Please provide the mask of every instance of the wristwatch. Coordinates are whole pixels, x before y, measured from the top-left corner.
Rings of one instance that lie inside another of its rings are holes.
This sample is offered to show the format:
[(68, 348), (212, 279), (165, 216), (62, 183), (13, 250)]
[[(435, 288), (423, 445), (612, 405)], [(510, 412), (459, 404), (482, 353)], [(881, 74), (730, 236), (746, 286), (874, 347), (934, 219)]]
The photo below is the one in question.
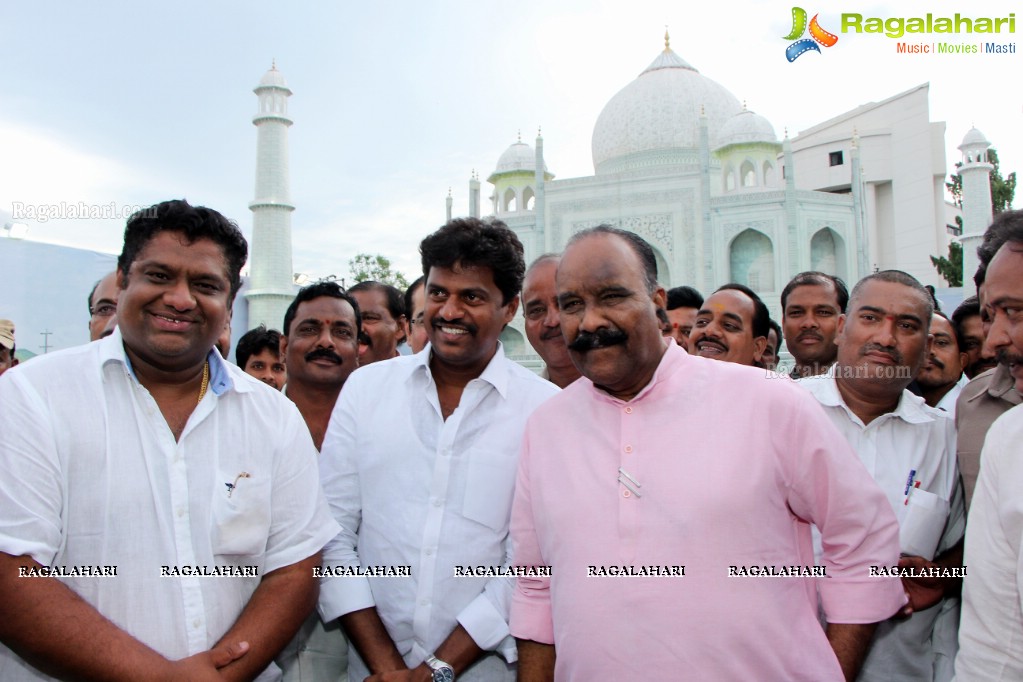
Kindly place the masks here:
[(454, 682), (455, 678), (453, 667), (449, 664), (436, 658), (432, 653), (426, 656), (425, 663), (432, 669), (432, 678), (433, 682)]

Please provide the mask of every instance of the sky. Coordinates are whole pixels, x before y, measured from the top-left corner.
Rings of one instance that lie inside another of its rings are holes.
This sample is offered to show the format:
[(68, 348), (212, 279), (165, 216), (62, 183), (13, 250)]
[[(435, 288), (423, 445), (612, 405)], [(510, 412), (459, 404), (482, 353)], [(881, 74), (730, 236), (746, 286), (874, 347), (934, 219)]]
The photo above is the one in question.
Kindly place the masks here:
[[(295, 271), (313, 276), (348, 276), (348, 260), (358, 253), (384, 254), (411, 280), (418, 275), (418, 242), (443, 223), (449, 187), (457, 216), (468, 213), (468, 180), (475, 169), (481, 176), (484, 213), (491, 186), (485, 182), (502, 152), (521, 135), (531, 145), (542, 126), (546, 165), (559, 179), (592, 175), (591, 134), (603, 106), (661, 53), (666, 25), (674, 52), (772, 122), (779, 138), (930, 81), (930, 120), (946, 122), (946, 160), (950, 173), (961, 156), (956, 147), (973, 124), (997, 147), (1004, 173), (1023, 168), (1023, 93), (1015, 82), (1023, 64), (1020, 51), (1010, 54), (897, 54), (897, 40), (878, 34), (840, 33), (843, 12), (878, 18), (937, 16), (1007, 17), (1019, 4), (1002, 0), (978, 0), (972, 3), (830, 2), (819, 14), (820, 25), (840, 37), (837, 45), (787, 63), (784, 54), (792, 21), (790, 3), (742, 0), (720, 4), (651, 0), (523, 0), (513, 3), (455, 1), (355, 3), (186, 2), (10, 3), (0, 4), (0, 68), (5, 84), (0, 113), (0, 227), (41, 204), (104, 206), (110, 218), (18, 220), (28, 226), (27, 239), (113, 253), (120, 251), (126, 209), (178, 197), (217, 209), (251, 235), (256, 143), (254, 88), (274, 60), (291, 89), (289, 134)], [(906, 36), (903, 42), (980, 42), (985, 38), (1015, 46), (1016, 34)], [(811, 17), (819, 8), (804, 2)]]

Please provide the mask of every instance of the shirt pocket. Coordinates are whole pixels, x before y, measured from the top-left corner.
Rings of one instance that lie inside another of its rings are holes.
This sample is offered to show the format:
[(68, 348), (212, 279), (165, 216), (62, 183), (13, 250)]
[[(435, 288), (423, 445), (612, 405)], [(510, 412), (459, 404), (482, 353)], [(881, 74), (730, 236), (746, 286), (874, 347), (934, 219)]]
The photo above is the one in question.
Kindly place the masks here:
[(900, 525), (900, 547), (903, 554), (922, 557), (930, 561), (934, 556), (949, 516), (950, 503), (938, 495), (921, 489), (912, 489), (908, 501), (906, 512)]
[(271, 516), (270, 481), (264, 476), (247, 472), (227, 472), (220, 470), (215, 487), (211, 510), (212, 530), (211, 534), (213, 555), (237, 555), (254, 556), (264, 554), (270, 529)]
[(500, 533), (507, 531), (509, 521), (517, 469), (518, 457), (480, 450), (473, 450), (469, 458), (463, 507), (463, 515), (470, 520), (480, 523)]

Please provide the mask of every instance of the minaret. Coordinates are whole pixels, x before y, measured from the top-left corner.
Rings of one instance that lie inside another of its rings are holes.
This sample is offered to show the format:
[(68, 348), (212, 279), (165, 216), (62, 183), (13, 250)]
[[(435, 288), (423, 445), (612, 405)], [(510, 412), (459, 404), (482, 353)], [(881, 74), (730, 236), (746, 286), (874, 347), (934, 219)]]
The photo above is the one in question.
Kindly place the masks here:
[(480, 218), (480, 183), (475, 169), (473, 169), (469, 184), (469, 211), (470, 217), (476, 218)]
[(247, 293), (249, 329), (264, 323), (268, 328), (281, 329), (285, 312), (294, 297), (291, 233), (291, 214), (294, 209), (290, 199), (289, 178), (288, 129), (293, 124), (287, 113), (287, 99), (292, 93), (274, 63), (254, 90), (258, 98), (258, 110), (252, 121), (257, 128), (257, 151), (255, 197), (249, 206), (253, 214), (253, 233), (251, 249), (249, 289)]
[(446, 199), (446, 222), (450, 222), (452, 219), (453, 199), (450, 186), (448, 192)]
[(973, 277), (979, 265), (976, 249), (982, 242), (984, 233), (992, 221), (993, 213), (990, 185), (990, 174), (994, 167), (989, 160), (988, 151), (990, 143), (981, 132), (974, 127), (967, 133), (958, 149), (962, 151), (962, 163), (958, 170), (961, 180), (961, 188), (963, 223), (963, 233), (960, 240), (963, 250), (963, 285), (971, 291)]
[(854, 127), (851, 143), (851, 168), (850, 183), (853, 206), (854, 231), (857, 239), (857, 279), (863, 278), (869, 274), (869, 245), (866, 233), (863, 212), (863, 198), (862, 175), (860, 162), (859, 135)]

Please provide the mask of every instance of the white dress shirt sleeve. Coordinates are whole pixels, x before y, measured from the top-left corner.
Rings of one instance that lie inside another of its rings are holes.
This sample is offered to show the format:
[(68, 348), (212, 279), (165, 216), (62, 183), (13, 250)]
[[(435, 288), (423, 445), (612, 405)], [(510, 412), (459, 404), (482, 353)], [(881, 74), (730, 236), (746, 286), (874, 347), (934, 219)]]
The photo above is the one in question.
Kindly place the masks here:
[(320, 551), (340, 529), (330, 515), (319, 480), (316, 451), (307, 426), (296, 408), (288, 404), (275, 459), (274, 483), (271, 501), (271, 525), (267, 543), (264, 569), (266, 573), (301, 561)]
[[(457, 616), (458, 621), (482, 650), (499, 650), (509, 663), (517, 661), (517, 651), (510, 636), (508, 624), (511, 599), (514, 588), (514, 579), (510, 577), (495, 577), (487, 582), (483, 592), (466, 606)], [(505, 540), (506, 552), (504, 566), (511, 566), (510, 536)]]
[[(361, 499), (356, 461), (356, 440), (358, 382), (349, 381), (339, 397), (331, 417), (319, 458), (321, 483), (332, 515), (342, 530), (327, 544), (323, 554), (323, 567), (340, 566), (359, 567), (360, 560), (356, 545), (361, 517)], [(324, 621), (329, 622), (351, 612), (376, 606), (368, 577), (361, 576), (321, 578), (318, 609)]]
[(61, 509), (65, 493), (55, 434), (40, 396), (19, 372), (11, 372), (0, 378), (0, 461), (0, 541), (0, 551), (15, 556), (29, 555), (44, 567), (50, 565), (60, 548), (62, 541)]

